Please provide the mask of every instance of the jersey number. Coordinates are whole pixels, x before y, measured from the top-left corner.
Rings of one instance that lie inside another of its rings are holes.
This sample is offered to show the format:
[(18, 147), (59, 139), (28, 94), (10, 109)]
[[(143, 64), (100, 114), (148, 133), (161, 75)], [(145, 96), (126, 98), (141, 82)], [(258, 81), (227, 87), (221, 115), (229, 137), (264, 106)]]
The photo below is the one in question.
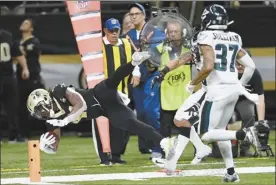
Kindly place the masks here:
[[(219, 59), (220, 61), (220, 63), (215, 63), (214, 68), (217, 70), (222, 71), (226, 71), (227, 69), (227, 55), (228, 49), (226, 45), (224, 44), (218, 44), (215, 46), (215, 50), (217, 51), (221, 51), (221, 54), (216, 54), (216, 59)], [(229, 51), (233, 51), (233, 52), (230, 65), (230, 72), (235, 72), (235, 60), (238, 49), (238, 45), (234, 45), (230, 44), (229, 47)]]
[(10, 47), (8, 43), (1, 43), (0, 46), (1, 51), (0, 60), (1, 58), (0, 62), (6, 62), (10, 61), (11, 57), (10, 51)]

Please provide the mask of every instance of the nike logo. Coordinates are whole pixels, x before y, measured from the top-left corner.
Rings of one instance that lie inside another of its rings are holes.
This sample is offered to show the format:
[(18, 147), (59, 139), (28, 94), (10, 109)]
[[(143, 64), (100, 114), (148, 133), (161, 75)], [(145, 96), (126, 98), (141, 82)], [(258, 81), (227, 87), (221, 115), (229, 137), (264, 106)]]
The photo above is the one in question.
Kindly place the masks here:
[(155, 160), (155, 163), (158, 164), (165, 164), (163, 162), (159, 162), (158, 160)]

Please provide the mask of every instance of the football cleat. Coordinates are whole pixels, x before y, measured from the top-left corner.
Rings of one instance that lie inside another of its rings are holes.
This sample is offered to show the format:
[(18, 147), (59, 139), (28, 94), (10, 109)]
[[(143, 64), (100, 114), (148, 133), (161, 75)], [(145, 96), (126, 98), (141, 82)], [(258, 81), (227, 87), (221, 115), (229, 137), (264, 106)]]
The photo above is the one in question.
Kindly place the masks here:
[(232, 175), (230, 175), (226, 173), (223, 178), (223, 182), (239, 182), (240, 180), (239, 175), (238, 177), (237, 173), (235, 173)]
[(152, 162), (157, 166), (160, 168), (165, 168), (165, 159), (161, 158), (152, 158)]
[(244, 140), (250, 142), (248, 143), (252, 144), (255, 150), (255, 151), (259, 151), (260, 147), (260, 143), (258, 137), (256, 128), (253, 126), (245, 129), (246, 135)]
[(199, 152), (198, 150), (194, 158), (191, 162), (191, 164), (199, 164), (203, 158), (207, 156), (212, 153), (212, 150), (209, 146), (205, 145), (204, 148), (202, 148)]

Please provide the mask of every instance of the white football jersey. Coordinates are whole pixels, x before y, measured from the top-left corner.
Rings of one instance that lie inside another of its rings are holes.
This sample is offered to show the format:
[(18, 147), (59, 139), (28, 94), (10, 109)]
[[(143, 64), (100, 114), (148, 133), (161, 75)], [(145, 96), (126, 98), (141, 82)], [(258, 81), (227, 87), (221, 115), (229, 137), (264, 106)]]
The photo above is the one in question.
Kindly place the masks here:
[(203, 31), (198, 34), (197, 41), (198, 45), (208, 45), (212, 47), (215, 55), (214, 68), (213, 70), (206, 79), (207, 84), (208, 86), (212, 85), (229, 84), (235, 84), (239, 82), (238, 77), (238, 73), (235, 64), (237, 55), (242, 46), (241, 37), (237, 34), (233, 32), (216, 31), (212, 31), (208, 30), (209, 31)]

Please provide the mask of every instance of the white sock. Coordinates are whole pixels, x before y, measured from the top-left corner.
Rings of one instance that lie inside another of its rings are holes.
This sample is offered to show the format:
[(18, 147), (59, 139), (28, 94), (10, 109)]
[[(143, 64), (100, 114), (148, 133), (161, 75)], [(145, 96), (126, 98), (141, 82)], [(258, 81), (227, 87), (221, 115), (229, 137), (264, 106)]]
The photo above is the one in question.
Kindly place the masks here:
[(201, 139), (204, 141), (221, 141), (236, 140), (236, 131), (232, 131), (220, 129), (213, 129), (215, 130), (210, 130), (206, 133), (203, 135)]
[(234, 167), (234, 163), (232, 153), (232, 149), (231, 142), (230, 140), (228, 141), (220, 141), (218, 142), (218, 146), (220, 150), (222, 156), (224, 160), (226, 167), (226, 169)]
[(195, 130), (194, 126), (192, 126), (190, 132), (190, 140), (195, 147), (197, 151), (198, 151), (204, 147), (205, 146), (204, 144)]
[(178, 142), (177, 146), (175, 150), (176, 154), (177, 157), (178, 155), (178, 159), (177, 160), (179, 159), (185, 148), (190, 140), (188, 140), (190, 139), (184, 136), (179, 134), (178, 137)]

